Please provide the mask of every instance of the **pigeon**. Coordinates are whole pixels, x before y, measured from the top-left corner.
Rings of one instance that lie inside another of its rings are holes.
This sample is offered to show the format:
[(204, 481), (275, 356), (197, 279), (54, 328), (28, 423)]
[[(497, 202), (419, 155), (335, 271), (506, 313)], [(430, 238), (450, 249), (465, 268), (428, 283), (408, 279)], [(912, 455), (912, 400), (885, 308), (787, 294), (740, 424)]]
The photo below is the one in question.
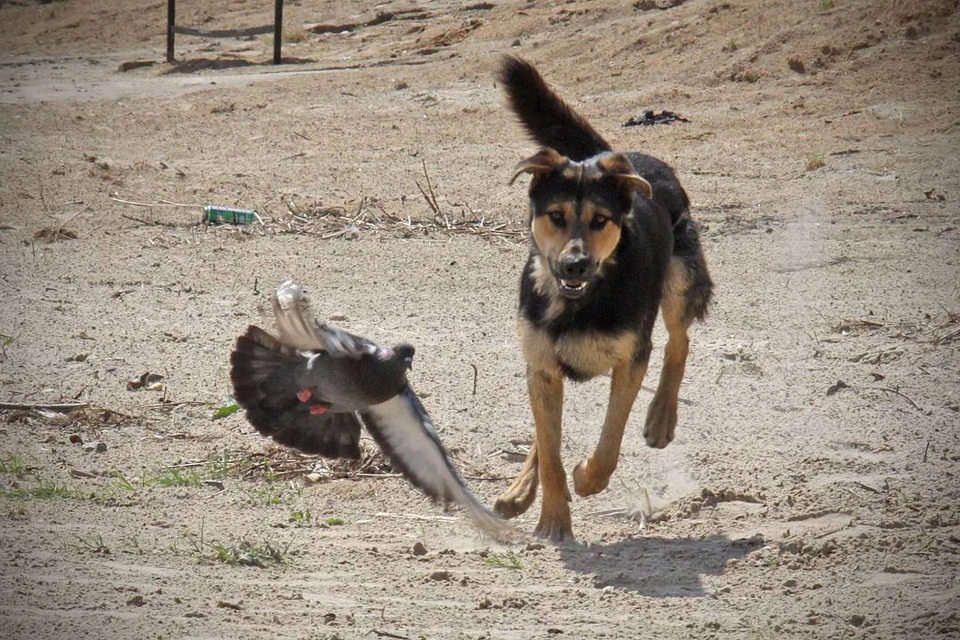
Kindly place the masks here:
[(231, 356), (231, 378), (237, 403), (244, 409), (247, 421), (263, 435), (302, 452), (332, 458), (360, 458), (359, 437), (364, 427), (382, 451), (412, 484), (436, 501), (459, 504), (480, 530), (499, 540), (516, 538), (516, 529), (480, 503), (458, 475), (429, 417), (406, 378), (415, 352), (414, 347), (405, 343), (383, 348), (368, 340), (320, 322), (308, 319), (309, 305), (301, 287), (289, 281), (282, 284), (271, 299), (278, 337), (252, 324), (237, 340)]

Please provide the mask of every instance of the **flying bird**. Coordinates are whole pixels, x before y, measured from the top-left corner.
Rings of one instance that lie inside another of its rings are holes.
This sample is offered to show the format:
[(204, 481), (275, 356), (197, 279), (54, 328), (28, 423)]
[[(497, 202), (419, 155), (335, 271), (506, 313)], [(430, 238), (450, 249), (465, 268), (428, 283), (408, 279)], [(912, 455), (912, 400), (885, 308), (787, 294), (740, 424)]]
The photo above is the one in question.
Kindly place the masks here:
[(364, 426), (382, 451), (411, 483), (438, 502), (459, 504), (480, 529), (498, 539), (514, 538), (516, 529), (482, 505), (474, 496), (454, 468), (425, 409), (406, 379), (415, 351), (409, 343), (383, 348), (368, 340), (308, 318), (309, 306), (300, 286), (288, 281), (281, 285), (271, 300), (279, 336), (275, 336), (252, 324), (237, 340), (231, 356), (231, 378), (238, 404), (245, 409), (246, 419), (263, 435), (303, 452), (333, 458), (360, 458), (359, 437)]

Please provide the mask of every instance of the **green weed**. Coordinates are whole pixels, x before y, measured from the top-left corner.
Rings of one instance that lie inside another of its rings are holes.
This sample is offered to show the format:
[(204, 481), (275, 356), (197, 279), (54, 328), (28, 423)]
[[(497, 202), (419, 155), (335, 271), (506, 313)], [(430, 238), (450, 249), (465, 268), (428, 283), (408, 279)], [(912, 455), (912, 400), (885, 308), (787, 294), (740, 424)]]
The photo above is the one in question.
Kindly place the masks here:
[(308, 510), (298, 510), (291, 512), (288, 518), (288, 522), (299, 524), (305, 524), (310, 522), (312, 518), (311, 512), (307, 509)]
[(43, 480), (38, 485), (27, 488), (18, 487), (14, 488), (0, 487), (0, 497), (5, 497), (25, 499), (33, 498), (40, 499), (63, 498), (83, 498), (84, 496), (79, 492), (69, 488), (64, 485), (51, 481)]
[(483, 558), (483, 562), (488, 565), (495, 567), (509, 569), (518, 570), (523, 568), (520, 558), (512, 552), (507, 552), (503, 554), (492, 553)]
[(806, 164), (806, 171), (812, 171), (825, 166), (825, 153), (819, 153), (807, 159)]
[[(201, 561), (221, 562), (230, 565), (253, 566), (264, 568), (269, 563), (280, 565), (286, 565), (286, 557), (290, 544), (279, 546), (267, 540), (263, 540), (258, 543), (252, 543), (242, 538), (230, 544), (225, 544), (215, 540), (207, 541), (205, 534), (205, 521), (201, 520), (200, 530), (199, 534), (185, 534), (190, 543), (194, 555)], [(170, 549), (178, 553), (178, 548), (174, 542)]]
[(4, 458), (0, 458), (0, 473), (8, 473), (15, 474), (19, 477), (22, 477), (34, 469), (30, 466), (29, 466), (24, 458), (15, 455)]
[(110, 548), (105, 544), (101, 534), (97, 532), (87, 536), (75, 535), (79, 548), (101, 555), (109, 555), (111, 552)]

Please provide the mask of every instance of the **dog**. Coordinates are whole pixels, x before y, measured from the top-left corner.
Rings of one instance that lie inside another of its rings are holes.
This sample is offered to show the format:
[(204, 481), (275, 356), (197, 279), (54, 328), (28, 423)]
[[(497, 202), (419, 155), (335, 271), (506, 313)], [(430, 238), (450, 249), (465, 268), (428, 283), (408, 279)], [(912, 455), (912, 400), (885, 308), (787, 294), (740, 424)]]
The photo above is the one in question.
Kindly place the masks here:
[(617, 464), (625, 425), (645, 375), (652, 347), (651, 336), (659, 309), (668, 333), (660, 382), (647, 412), (644, 434), (648, 446), (662, 449), (675, 438), (678, 395), (688, 353), (688, 330), (693, 321), (705, 319), (713, 289), (695, 222), (690, 218), (689, 199), (669, 165), (643, 153), (614, 151), (608, 142), (548, 86), (536, 69), (523, 59), (507, 56), (502, 61), (500, 77), (513, 112), (541, 150), (517, 165), (510, 184), (523, 174), (530, 174), (529, 203), (530, 254), (521, 276), (518, 327), (527, 369), (528, 394), (535, 425), (535, 438), (519, 475), (494, 504), (495, 511), (510, 519), (528, 510), (541, 483), (543, 488), (541, 514), (534, 533), (557, 542), (573, 539), (569, 492), (561, 457), (561, 424), (565, 378), (578, 383), (611, 372), (610, 396), (602, 429), (595, 451), (572, 471), (575, 493), (586, 498), (605, 489)]

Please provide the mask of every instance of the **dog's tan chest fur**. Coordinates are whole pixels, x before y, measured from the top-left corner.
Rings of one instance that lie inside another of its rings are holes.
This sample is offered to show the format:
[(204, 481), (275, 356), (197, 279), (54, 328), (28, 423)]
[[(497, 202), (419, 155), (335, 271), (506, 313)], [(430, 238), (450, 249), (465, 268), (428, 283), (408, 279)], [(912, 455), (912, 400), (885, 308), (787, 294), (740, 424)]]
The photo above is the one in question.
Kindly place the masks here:
[(555, 350), (560, 361), (571, 368), (588, 375), (595, 376), (608, 373), (616, 363), (632, 359), (636, 345), (636, 335), (633, 331), (614, 336), (588, 333), (584, 334), (568, 334), (559, 338), (555, 343)]
[(606, 335), (587, 332), (566, 334), (553, 341), (544, 331), (533, 326), (526, 319), (520, 319), (519, 328), (524, 352), (527, 362), (535, 369), (555, 370), (564, 365), (587, 376), (596, 376), (608, 373), (618, 362), (627, 361), (633, 357), (636, 347), (637, 335), (633, 332), (626, 332), (616, 335)]

